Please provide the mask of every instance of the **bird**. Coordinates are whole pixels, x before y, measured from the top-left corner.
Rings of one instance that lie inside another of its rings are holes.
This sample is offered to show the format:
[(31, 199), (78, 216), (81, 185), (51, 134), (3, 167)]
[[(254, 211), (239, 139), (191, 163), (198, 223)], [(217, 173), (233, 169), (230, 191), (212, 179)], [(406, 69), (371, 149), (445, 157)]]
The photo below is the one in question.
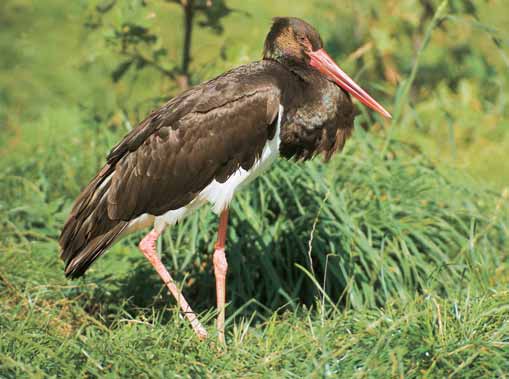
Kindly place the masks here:
[(217, 316), (216, 325), (218, 341), (225, 343), (225, 315), (227, 260), (225, 253), (229, 206), (235, 193), (269, 168), (278, 157), (302, 162), (321, 154), (327, 162), (334, 153), (341, 150), (352, 131), (357, 110), (351, 97), (387, 118), (391, 118), (390, 113), (369, 95), (336, 64), (326, 51), (320, 33), (303, 19), (292, 17), (278, 17), (273, 20), (264, 43), (262, 59), (233, 69), (217, 77), (187, 90), (153, 111), (124, 137), (110, 152), (104, 165), (76, 199), (59, 238), (60, 255), (65, 265), (65, 276), (78, 279), (116, 241), (138, 230), (151, 228), (138, 245), (139, 249), (154, 268), (177, 302), (200, 341), (208, 337), (208, 333), (191, 307), (160, 258), (155, 244), (166, 228), (176, 224), (207, 203), (219, 217), (217, 240), (212, 257), (216, 286)]

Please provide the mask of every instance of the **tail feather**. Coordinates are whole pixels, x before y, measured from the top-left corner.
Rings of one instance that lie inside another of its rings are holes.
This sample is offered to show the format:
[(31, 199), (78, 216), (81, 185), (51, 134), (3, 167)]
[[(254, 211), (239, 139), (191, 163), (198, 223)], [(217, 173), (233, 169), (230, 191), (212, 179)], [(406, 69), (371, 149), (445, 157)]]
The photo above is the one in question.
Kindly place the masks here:
[(107, 199), (110, 186), (110, 178), (114, 171), (113, 167), (106, 165), (88, 185), (82, 192), (76, 201), (69, 217), (61, 233), (59, 241), (61, 249), (60, 257), (65, 261), (65, 276), (73, 278), (77, 278), (83, 275), (92, 263), (107, 250), (129, 223), (121, 220), (111, 220), (108, 216), (108, 206)]

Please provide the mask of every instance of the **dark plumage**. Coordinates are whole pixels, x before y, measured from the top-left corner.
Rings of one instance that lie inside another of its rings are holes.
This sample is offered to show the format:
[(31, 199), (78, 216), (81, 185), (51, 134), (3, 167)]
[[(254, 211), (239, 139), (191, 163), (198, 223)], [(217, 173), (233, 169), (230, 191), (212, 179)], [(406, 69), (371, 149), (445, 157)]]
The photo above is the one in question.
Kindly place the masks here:
[(274, 62), (259, 62), (238, 68), (187, 91), (153, 112), (124, 138), (108, 155), (107, 164), (84, 190), (77, 200), (60, 238), (62, 257), (66, 263), (66, 276), (80, 277), (89, 266), (114, 240), (126, 226), (127, 222), (145, 213), (157, 216), (187, 204), (214, 179), (223, 182), (240, 166), (248, 170), (259, 156), (269, 136), (274, 131), (270, 127), (277, 116), (280, 96), (280, 91), (269, 71), (276, 70), (282, 75), (289, 75), (283, 67)]
[[(342, 148), (352, 128), (355, 109), (348, 95), (316, 71), (305, 76), (291, 71), (277, 61), (266, 59), (261, 61), (242, 66), (187, 91), (153, 112), (124, 138), (108, 155), (107, 164), (84, 190), (77, 200), (60, 238), (62, 257), (66, 263), (66, 276), (80, 277), (95, 259), (104, 252), (132, 219), (146, 213), (158, 216), (169, 210), (177, 209), (188, 203), (215, 178), (222, 183), (240, 166), (248, 170), (260, 154), (274, 128), (270, 128), (277, 116), (279, 103), (289, 112), (282, 119), (280, 153), (286, 158), (308, 159), (321, 152), (328, 159), (334, 151)], [(110, 181), (101, 187), (108, 175), (113, 175)]]
[(237, 68), (184, 92), (153, 112), (124, 138), (108, 155), (106, 164), (79, 196), (60, 236), (61, 256), (65, 263), (65, 275), (74, 278), (83, 275), (88, 268), (111, 244), (124, 235), (154, 223), (155, 227), (141, 242), (140, 249), (154, 266), (178, 301), (199, 336), (204, 337), (206, 333), (160, 261), (155, 255), (155, 242), (165, 226), (175, 223), (205, 202), (213, 203), (215, 211), (222, 214), (218, 242), (214, 256), (214, 265), (217, 282), (220, 333), (224, 324), (224, 287), (227, 263), (224, 253), (228, 205), (237, 189), (265, 170), (277, 156), (305, 160), (321, 153), (327, 161), (334, 152), (342, 149), (351, 132), (356, 111), (349, 94), (386, 116), (391, 116), (339, 68), (325, 52), (319, 34), (312, 26), (297, 18), (276, 18), (265, 42), (263, 59)]

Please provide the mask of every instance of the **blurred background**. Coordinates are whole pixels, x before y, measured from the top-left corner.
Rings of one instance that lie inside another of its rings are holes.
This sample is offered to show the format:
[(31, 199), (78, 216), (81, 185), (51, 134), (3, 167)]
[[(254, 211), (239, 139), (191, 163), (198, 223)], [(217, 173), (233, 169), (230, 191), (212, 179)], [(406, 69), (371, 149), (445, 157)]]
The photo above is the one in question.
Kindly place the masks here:
[[(509, 2), (502, 0), (310, 0), (306, 1), (174, 0), (50, 0), (46, 1), (4, 0), (0, 2), (0, 292), (4, 311), (11, 315), (35, 293), (45, 301), (44, 309), (54, 318), (62, 317), (71, 330), (77, 323), (57, 312), (63, 301), (78, 314), (84, 314), (108, 325), (121, 314), (150, 316), (152, 307), (169, 317), (165, 307), (172, 304), (157, 277), (136, 250), (139, 235), (127, 238), (96, 263), (84, 279), (70, 284), (63, 277), (56, 239), (75, 197), (102, 165), (110, 148), (153, 109), (185, 89), (239, 65), (260, 59), (264, 40), (273, 16), (299, 16), (317, 27), (333, 59), (395, 116), (390, 122), (360, 106), (355, 131), (345, 150), (325, 166), (319, 157), (308, 163), (282, 162), (234, 200), (228, 248), (230, 264), (228, 295), (235, 316), (256, 314), (257, 321), (276, 311), (312, 306), (317, 298), (348, 310), (384, 306), (392, 302), (406, 304), (421, 296), (436, 296), (446, 302), (461, 298), (465, 291), (479, 296), (504, 290), (509, 283), (508, 237), (509, 219)], [(201, 311), (214, 307), (214, 287), (210, 256), (215, 237), (216, 217), (205, 210), (166, 233), (160, 245), (165, 261), (182, 284), (191, 304)], [(501, 303), (509, 301), (507, 290)], [(16, 306), (6, 300), (16, 298)]]
[(370, 127), (392, 129), (393, 136), (419, 147), (434, 161), (463, 169), (472, 176), (499, 189), (509, 184), (509, 169), (504, 161), (509, 147), (506, 92), (509, 68), (508, 43), (509, 5), (501, 0), (451, 0), (429, 37), (429, 44), (423, 48), (427, 30), (440, 2), (431, 0), (357, 1), (197, 1), (191, 17), (190, 43), (185, 47), (185, 11), (178, 1), (82, 1), (70, 2), (54, 0), (45, 2), (6, 0), (0, 6), (1, 49), (0, 124), (2, 154), (16, 149), (16, 142), (30, 142), (36, 132), (48, 135), (78, 129), (85, 120), (100, 124), (102, 128), (120, 129), (119, 135), (142, 119), (149, 110), (181, 91), (183, 82), (192, 85), (211, 78), (231, 68), (260, 58), (264, 38), (274, 15), (285, 15), (302, 17), (317, 27), (333, 57), (350, 73), (390, 108), (402, 83), (408, 79), (418, 57), (417, 73), (399, 111), (397, 123), (379, 125), (370, 119)]

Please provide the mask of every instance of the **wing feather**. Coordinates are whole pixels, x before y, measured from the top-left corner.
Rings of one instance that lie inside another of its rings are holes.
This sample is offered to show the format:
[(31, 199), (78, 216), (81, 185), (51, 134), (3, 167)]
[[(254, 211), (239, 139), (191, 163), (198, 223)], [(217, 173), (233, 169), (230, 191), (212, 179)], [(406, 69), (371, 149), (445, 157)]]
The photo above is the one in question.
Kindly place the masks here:
[[(108, 196), (108, 214), (111, 219), (128, 221), (146, 213), (157, 215), (182, 207), (194, 199), (198, 193), (214, 180), (223, 182), (239, 168), (249, 169), (259, 157), (268, 139), (272, 137), (270, 127), (276, 119), (280, 102), (280, 90), (265, 77), (256, 78), (248, 87), (240, 77), (225, 76), (207, 83), (182, 99), (188, 112), (182, 112), (182, 103), (173, 101), (176, 111), (164, 106), (154, 113), (116, 147), (109, 156), (109, 164), (116, 164)], [(221, 88), (219, 100), (217, 87)], [(176, 119), (175, 112), (181, 116)]]

